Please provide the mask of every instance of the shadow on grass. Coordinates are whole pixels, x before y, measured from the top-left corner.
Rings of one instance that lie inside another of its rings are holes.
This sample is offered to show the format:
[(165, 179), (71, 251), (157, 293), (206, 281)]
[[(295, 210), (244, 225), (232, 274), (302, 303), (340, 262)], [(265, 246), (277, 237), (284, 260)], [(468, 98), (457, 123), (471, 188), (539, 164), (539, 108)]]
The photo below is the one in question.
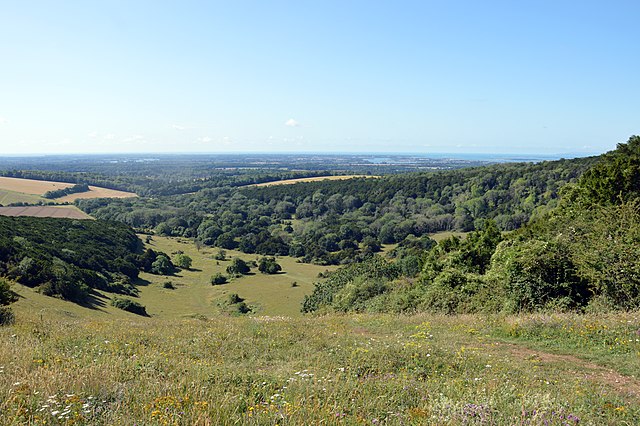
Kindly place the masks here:
[(144, 287), (149, 285), (151, 282), (142, 278), (140, 278), (138, 277), (133, 283), (134, 286), (136, 287), (140, 286)]
[(99, 311), (103, 311), (106, 304), (107, 297), (93, 289), (91, 289), (88, 295), (86, 300), (78, 303), (81, 306), (90, 309)]

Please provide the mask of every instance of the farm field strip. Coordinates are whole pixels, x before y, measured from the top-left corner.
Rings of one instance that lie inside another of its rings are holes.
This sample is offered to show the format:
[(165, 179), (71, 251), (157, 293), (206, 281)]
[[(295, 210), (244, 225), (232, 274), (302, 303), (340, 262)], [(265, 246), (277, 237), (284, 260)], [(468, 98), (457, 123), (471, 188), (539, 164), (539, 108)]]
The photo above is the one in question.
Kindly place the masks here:
[(0, 215), (5, 216), (10, 216), (14, 217), (19, 216), (42, 217), (62, 218), (79, 219), (94, 219), (74, 206), (24, 206), (22, 207), (0, 207)]
[(49, 201), (39, 196), (35, 195), (12, 191), (4, 189), (0, 189), (0, 205), (8, 205), (12, 203), (29, 203), (33, 204), (41, 202)]
[(379, 178), (379, 176), (363, 175), (341, 175), (337, 176), (321, 176), (317, 177), (301, 178), (282, 180), (278, 181), (266, 182), (258, 184), (246, 185), (249, 186), (260, 187), (280, 185), (286, 185), (298, 183), (303, 182), (314, 182), (328, 180), (345, 180), (357, 178)]
[(72, 202), (78, 199), (105, 198), (132, 198), (137, 197), (137, 194), (129, 192), (116, 190), (105, 188), (93, 186), (89, 186), (89, 191), (85, 192), (71, 194), (60, 198), (56, 199), (56, 201), (61, 202)]
[[(70, 183), (48, 181), (27, 179), (7, 177), (0, 177), (0, 190), (4, 190), (40, 196), (49, 191), (67, 188), (74, 185)], [(134, 193), (93, 186), (89, 186), (89, 191), (81, 193), (72, 194), (53, 200), (56, 202), (72, 202), (77, 199), (98, 198), (121, 198), (138, 197)]]
[(47, 181), (27, 179), (8, 177), (0, 177), (0, 189), (4, 189), (12, 191), (35, 195), (41, 195), (48, 191), (62, 189), (73, 186), (73, 184), (60, 182)]

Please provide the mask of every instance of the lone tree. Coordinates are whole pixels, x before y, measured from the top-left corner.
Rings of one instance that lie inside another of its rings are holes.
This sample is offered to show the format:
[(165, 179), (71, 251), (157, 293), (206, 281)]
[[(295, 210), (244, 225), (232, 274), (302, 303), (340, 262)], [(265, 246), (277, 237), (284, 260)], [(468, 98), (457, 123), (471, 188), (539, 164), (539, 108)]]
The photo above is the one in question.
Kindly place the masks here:
[(234, 258), (231, 263), (226, 269), (227, 273), (234, 275), (244, 275), (250, 272), (250, 268), (245, 261), (239, 258)]
[(152, 263), (151, 268), (151, 272), (155, 274), (162, 275), (168, 275), (172, 273), (174, 269), (172, 263), (168, 257), (163, 253), (157, 254), (156, 260)]
[(275, 274), (281, 271), (282, 267), (276, 261), (274, 257), (262, 257), (258, 263), (258, 269), (261, 273), (268, 274)]
[(190, 256), (183, 254), (177, 254), (175, 257), (174, 261), (174, 265), (182, 269), (190, 269), (192, 264), (192, 259)]

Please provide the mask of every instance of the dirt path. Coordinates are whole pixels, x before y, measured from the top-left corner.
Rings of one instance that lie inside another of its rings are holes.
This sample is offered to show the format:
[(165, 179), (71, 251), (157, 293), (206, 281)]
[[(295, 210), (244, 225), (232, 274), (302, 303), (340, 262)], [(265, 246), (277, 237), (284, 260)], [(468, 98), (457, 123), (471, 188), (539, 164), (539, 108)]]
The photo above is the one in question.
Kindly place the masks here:
[(582, 377), (590, 381), (596, 382), (610, 387), (618, 393), (640, 400), (640, 381), (632, 377), (625, 376), (611, 369), (582, 359), (571, 355), (560, 355), (529, 348), (512, 343), (496, 342), (492, 342), (492, 347), (506, 351), (511, 355), (522, 360), (535, 361), (541, 364), (560, 364), (573, 367), (571, 369), (576, 377)]

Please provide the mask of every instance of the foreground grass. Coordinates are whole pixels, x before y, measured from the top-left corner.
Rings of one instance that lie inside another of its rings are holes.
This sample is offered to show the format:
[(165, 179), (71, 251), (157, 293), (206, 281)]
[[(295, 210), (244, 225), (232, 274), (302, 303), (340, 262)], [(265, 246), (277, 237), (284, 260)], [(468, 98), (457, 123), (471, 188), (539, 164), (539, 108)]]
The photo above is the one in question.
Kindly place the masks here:
[[(213, 317), (207, 320), (80, 316), (56, 311), (47, 316), (19, 310), (17, 325), (0, 328), (0, 424), (237, 424), (262, 425), (341, 424), (479, 424), (632, 425), (640, 418), (638, 380), (616, 373), (624, 365), (628, 374), (638, 374), (640, 345), (637, 341), (638, 317), (633, 314), (585, 317), (573, 316), (487, 318), (475, 316), (449, 317), (421, 315), (402, 317), (380, 315), (289, 318), (283, 317)], [(561, 323), (589, 331), (594, 320), (600, 325), (594, 342), (572, 337), (567, 341), (561, 333), (550, 333)], [(541, 340), (553, 346), (563, 357), (536, 349)], [(606, 362), (607, 368), (589, 359), (593, 354)], [(625, 345), (608, 345), (618, 339)]]

